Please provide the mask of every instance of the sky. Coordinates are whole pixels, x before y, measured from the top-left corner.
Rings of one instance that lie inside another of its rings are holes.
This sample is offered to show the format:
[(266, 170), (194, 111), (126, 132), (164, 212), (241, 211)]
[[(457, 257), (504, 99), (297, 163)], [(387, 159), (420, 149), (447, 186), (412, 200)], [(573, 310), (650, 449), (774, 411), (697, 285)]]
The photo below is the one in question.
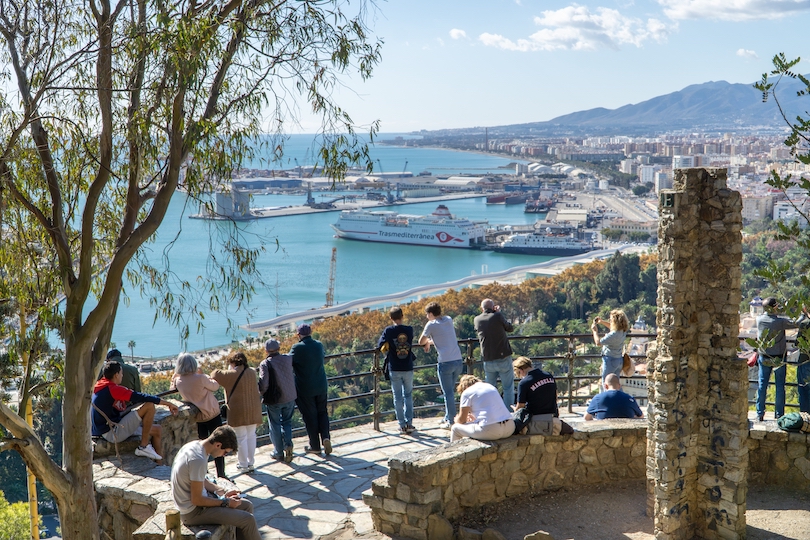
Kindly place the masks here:
[[(782, 51), (791, 59), (808, 52), (804, 46), (810, 25), (810, 0), (606, 0), (571, 2), (548, 0), (379, 0), (369, 16), (372, 32), (383, 40), (382, 59), (371, 79), (347, 78), (334, 97), (360, 126), (380, 119), (382, 133), (501, 125), (550, 120), (563, 114), (599, 107), (613, 109), (679, 90), (692, 84), (723, 80), (733, 83), (753, 83), (771, 68), (771, 57)], [(312, 132), (316, 126), (313, 119), (303, 118), (301, 131)], [(807, 74), (809, 62), (803, 61), (797, 68)]]

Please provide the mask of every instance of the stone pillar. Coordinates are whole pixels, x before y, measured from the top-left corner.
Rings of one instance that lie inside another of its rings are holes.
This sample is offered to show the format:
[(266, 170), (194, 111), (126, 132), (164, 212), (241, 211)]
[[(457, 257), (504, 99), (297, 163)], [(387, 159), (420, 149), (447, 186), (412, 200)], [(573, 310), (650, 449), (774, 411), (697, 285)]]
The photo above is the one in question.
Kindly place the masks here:
[(742, 206), (740, 194), (727, 188), (725, 169), (676, 169), (673, 189), (661, 191), (659, 205), (657, 354), (648, 367), (649, 398), (652, 405), (648, 430), (647, 471), (648, 487), (653, 504), (656, 540), (745, 538), (745, 505), (748, 461), (747, 366), (737, 358), (739, 324)]

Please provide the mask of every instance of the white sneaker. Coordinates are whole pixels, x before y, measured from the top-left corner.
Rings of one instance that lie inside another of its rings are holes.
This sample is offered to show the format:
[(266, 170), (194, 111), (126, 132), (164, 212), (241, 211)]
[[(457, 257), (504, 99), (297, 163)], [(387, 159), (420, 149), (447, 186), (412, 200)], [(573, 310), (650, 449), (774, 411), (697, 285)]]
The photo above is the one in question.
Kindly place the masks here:
[(442, 420), (439, 425), (440, 428), (443, 429), (448, 430), (451, 428), (451, 424), (448, 422), (444, 420)]
[(163, 459), (161, 455), (158, 454), (150, 443), (145, 447), (138, 447), (134, 452), (135, 455), (148, 458), (157, 461), (159, 461)]
[(251, 473), (255, 470), (253, 466), (248, 466), (242, 467), (244, 466), (237, 466), (237, 470), (242, 473)]

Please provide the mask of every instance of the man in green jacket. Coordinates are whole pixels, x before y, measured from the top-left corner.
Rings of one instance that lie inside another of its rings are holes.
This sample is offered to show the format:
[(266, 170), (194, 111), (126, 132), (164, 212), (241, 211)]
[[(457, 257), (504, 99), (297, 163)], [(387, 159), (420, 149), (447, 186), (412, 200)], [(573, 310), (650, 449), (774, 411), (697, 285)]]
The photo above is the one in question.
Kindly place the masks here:
[(295, 378), (297, 395), (296, 403), (304, 421), (310, 444), (304, 449), (310, 453), (320, 453), (323, 446), (323, 452), (327, 455), (331, 454), (332, 450), (329, 421), (327, 409), (327, 381), (324, 366), (325, 356), (322, 344), (311, 337), (311, 326), (304, 324), (298, 328), (299, 343), (294, 344), (290, 351)]

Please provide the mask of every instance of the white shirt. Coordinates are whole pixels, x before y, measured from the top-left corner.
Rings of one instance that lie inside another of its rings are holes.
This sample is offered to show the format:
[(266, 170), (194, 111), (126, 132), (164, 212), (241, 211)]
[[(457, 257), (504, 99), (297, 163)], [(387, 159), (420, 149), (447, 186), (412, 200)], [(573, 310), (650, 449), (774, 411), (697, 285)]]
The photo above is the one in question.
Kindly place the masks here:
[(484, 382), (477, 382), (462, 393), (460, 400), (460, 407), (469, 407), (473, 415), (476, 419), (475, 422), (481, 426), (498, 423), (512, 418), (511, 414), (505, 405), (501, 396), (497, 389), (493, 386)]
[(197, 440), (188, 443), (181, 447), (174, 460), (171, 472), (171, 493), (177, 507), (181, 514), (188, 514), (197, 507), (191, 503), (191, 481), (201, 482), (201, 495), (205, 495), (204, 481), (207, 472), (208, 458), (203, 446), (203, 441)]

